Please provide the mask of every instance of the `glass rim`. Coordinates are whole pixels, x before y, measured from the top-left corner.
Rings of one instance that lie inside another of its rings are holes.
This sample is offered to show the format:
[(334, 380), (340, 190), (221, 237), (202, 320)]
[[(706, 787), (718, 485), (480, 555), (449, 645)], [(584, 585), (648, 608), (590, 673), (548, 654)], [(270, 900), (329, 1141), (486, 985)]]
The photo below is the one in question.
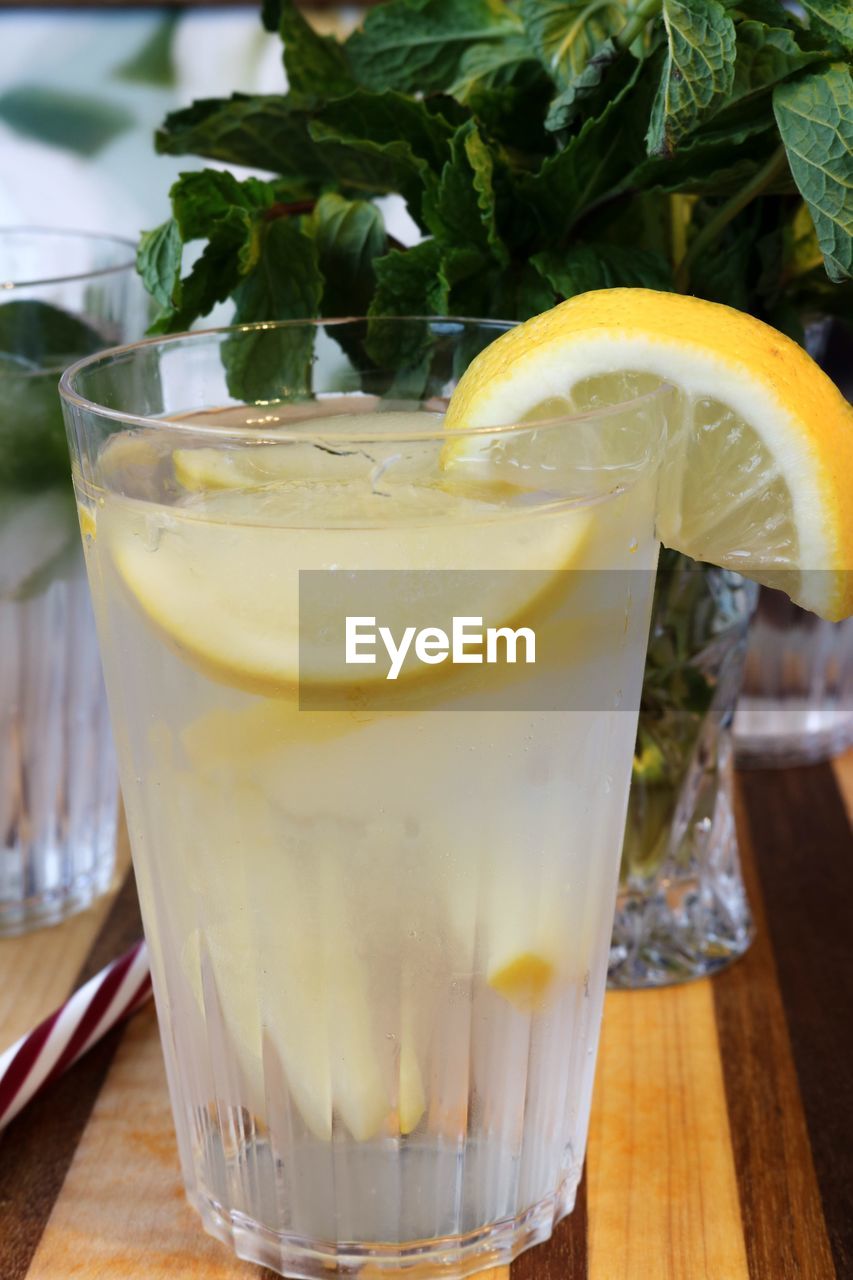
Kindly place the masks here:
[(128, 270), (136, 265), (136, 244), (132, 239), (112, 233), (91, 231), (70, 228), (16, 224), (12, 225), (0, 225), (0, 242), (5, 237), (12, 235), (72, 239), (80, 241), (110, 244), (127, 248), (129, 255), (127, 260), (100, 267), (94, 267), (88, 270), (56, 274), (25, 280), (5, 280), (0, 275), (0, 298), (21, 289), (41, 287), (91, 279)]
[[(100, 364), (107, 364), (131, 353), (153, 347), (192, 342), (240, 333), (305, 326), (318, 329), (375, 320), (406, 324), (411, 322), (493, 328), (504, 333), (523, 322), (486, 318), (437, 315), (376, 316), (368, 317), (354, 315), (324, 318), (317, 317), (214, 327), (165, 335), (156, 335), (105, 349), (82, 358), (66, 368), (60, 379), (58, 389), (63, 402), (89, 415), (143, 429), (166, 429), (177, 433), (220, 440), (231, 438), (247, 445), (255, 443), (286, 444), (327, 439), (337, 443), (360, 444), (373, 443), (379, 438), (376, 431), (310, 432), (310, 418), (299, 419), (296, 429), (260, 425), (254, 430), (230, 424), (201, 423), (196, 419), (148, 416), (100, 405), (77, 390), (74, 384), (79, 375)], [(669, 398), (676, 390), (670, 382), (662, 381), (658, 387), (614, 404), (565, 413), (549, 418), (470, 427), (446, 428), (442, 426), (424, 430), (383, 432), (380, 437), (387, 442), (412, 443), (463, 438), (491, 437), (554, 429), (570, 422), (585, 422), (618, 416), (631, 408), (657, 404)], [(282, 400), (258, 400), (241, 403), (272, 407), (288, 403)]]

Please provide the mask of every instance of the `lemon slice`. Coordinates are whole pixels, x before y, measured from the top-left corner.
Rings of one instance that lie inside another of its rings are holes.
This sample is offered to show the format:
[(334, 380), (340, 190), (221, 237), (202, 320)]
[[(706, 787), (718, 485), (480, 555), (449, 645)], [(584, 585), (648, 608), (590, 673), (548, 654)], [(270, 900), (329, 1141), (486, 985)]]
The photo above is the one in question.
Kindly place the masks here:
[(582, 294), (502, 335), (473, 361), (452, 395), (445, 426), (460, 433), (446, 444), (442, 461), (448, 470), (479, 464), (487, 470), (496, 437), (479, 433), (466, 440), (463, 431), (621, 403), (666, 381), (678, 389), (661, 476), (656, 527), (663, 543), (695, 558), (735, 570), (785, 590), (797, 602), (827, 618), (840, 619), (853, 611), (853, 506), (848, 497), (853, 470), (853, 411), (831, 381), (796, 343), (756, 319), (726, 307), (690, 297), (637, 289), (613, 289)]
[[(370, 614), (399, 638), (407, 627), (447, 626), (453, 616), (471, 614), (471, 570), (524, 570), (519, 573), (494, 573), (486, 579), (475, 609), (491, 627), (510, 623), (550, 587), (555, 573), (576, 563), (590, 528), (590, 513), (580, 510), (544, 516), (529, 509), (508, 513), (502, 504), (436, 484), (435, 465), (422, 483), (406, 481), (377, 488), (365, 479), (284, 481), (255, 489), (223, 487), (188, 495), (181, 505), (168, 507), (111, 498), (100, 512), (98, 534), (125, 584), (178, 651), (213, 677), (248, 691), (292, 699), (297, 683), (359, 687), (385, 682), (388, 664), (346, 666), (343, 651), (343, 618)], [(315, 569), (336, 573), (334, 592), (324, 579), (300, 636), (300, 575)], [(412, 663), (402, 669), (401, 680), (411, 671), (427, 680), (441, 674), (443, 668)], [(207, 456), (195, 478), (211, 482), (221, 461)], [(424, 570), (442, 573), (437, 593), (424, 590)], [(357, 574), (371, 570), (370, 608), (365, 608), (366, 579)]]
[(531, 1012), (541, 1007), (555, 977), (555, 966), (549, 958), (534, 951), (526, 951), (515, 955), (512, 959), (496, 968), (487, 975), (488, 985), (523, 1012)]

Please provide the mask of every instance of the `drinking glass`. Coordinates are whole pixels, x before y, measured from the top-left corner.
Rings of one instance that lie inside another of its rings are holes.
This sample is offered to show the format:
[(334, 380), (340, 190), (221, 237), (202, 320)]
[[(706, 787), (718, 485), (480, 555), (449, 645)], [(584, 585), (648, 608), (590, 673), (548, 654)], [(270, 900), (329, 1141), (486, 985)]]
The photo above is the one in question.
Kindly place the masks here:
[(66, 363), (112, 343), (139, 336), (144, 329), (145, 297), (134, 273), (134, 245), (114, 237), (53, 230), (0, 229), (0, 657), (0, 936), (56, 922), (83, 908), (108, 887), (113, 872), (117, 798), (117, 780), (90, 601), (79, 540), (57, 384)]
[[(440, 415), (470, 358), (502, 332), (497, 322), (399, 319), (276, 323), (157, 339), (92, 357), (65, 373), (62, 394), (186, 1190), (206, 1229), (244, 1257), (291, 1276), (382, 1275), (404, 1267), (455, 1278), (503, 1262), (545, 1237), (573, 1205), (584, 1153), (655, 564), (654, 491), (668, 388), (597, 410), (596, 378), (549, 420), (448, 432)], [(395, 676), (391, 666), (407, 628), (418, 635)], [(446, 646), (460, 621), (467, 637), (449, 659)]]
[(735, 719), (735, 741), (739, 765), (785, 767), (816, 762), (840, 753), (853, 744), (853, 619), (833, 623), (820, 619), (793, 604), (783, 593), (764, 587), (761, 592), (748, 646), (743, 690)]

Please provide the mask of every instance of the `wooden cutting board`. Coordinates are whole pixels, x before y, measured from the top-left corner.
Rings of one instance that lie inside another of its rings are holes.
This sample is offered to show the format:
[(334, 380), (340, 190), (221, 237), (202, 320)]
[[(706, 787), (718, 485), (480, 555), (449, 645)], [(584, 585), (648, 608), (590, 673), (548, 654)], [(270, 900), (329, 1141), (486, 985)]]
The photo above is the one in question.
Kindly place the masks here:
[[(853, 752), (835, 766), (740, 775), (738, 814), (742, 858), (759, 934), (747, 957), (715, 979), (660, 991), (608, 994), (586, 1170), (576, 1209), (549, 1241), (488, 1275), (489, 1280), (851, 1280), (853, 1270), (853, 762)], [(272, 1274), (240, 1261), (203, 1233), (183, 1197), (153, 1010), (149, 1007), (116, 1031), (13, 1123), (0, 1139), (0, 1280), (259, 1280)], [(62, 927), (0, 943), (0, 1051), (139, 935), (138, 913), (124, 845), (118, 887), (110, 899)]]

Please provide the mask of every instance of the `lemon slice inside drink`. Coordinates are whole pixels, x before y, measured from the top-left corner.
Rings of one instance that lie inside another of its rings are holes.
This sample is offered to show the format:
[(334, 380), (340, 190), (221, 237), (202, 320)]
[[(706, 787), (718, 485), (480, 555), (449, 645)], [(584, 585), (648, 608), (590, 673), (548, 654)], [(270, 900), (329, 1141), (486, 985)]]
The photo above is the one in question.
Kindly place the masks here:
[[(106, 541), (113, 564), (143, 610), (179, 652), (211, 677), (250, 692), (292, 697), (297, 685), (360, 686), (386, 681), (385, 665), (345, 665), (340, 641), (344, 616), (365, 614), (365, 572), (371, 571), (371, 612), (397, 637), (408, 627), (440, 626), (472, 611), (470, 572), (486, 571), (475, 610), (495, 626), (509, 624), (547, 590), (555, 573), (576, 565), (590, 526), (590, 513), (582, 509), (547, 516), (529, 507), (507, 512), (503, 489), (461, 485), (441, 474), (434, 445), (430, 460), (402, 453), (339, 449), (323, 445), (249, 446), (237, 461), (227, 449), (179, 449), (172, 460), (184, 493), (171, 506), (111, 498), (98, 514), (98, 538)], [(300, 629), (300, 580), (313, 570), (335, 575), (312, 601), (310, 631)], [(395, 414), (414, 431), (423, 431), (422, 413)], [(426, 590), (424, 573), (440, 575), (440, 590)], [(437, 668), (418, 665), (417, 676), (434, 680)], [(323, 433), (325, 423), (314, 419), (311, 432)], [(330, 435), (341, 427), (333, 418), (326, 424)]]

